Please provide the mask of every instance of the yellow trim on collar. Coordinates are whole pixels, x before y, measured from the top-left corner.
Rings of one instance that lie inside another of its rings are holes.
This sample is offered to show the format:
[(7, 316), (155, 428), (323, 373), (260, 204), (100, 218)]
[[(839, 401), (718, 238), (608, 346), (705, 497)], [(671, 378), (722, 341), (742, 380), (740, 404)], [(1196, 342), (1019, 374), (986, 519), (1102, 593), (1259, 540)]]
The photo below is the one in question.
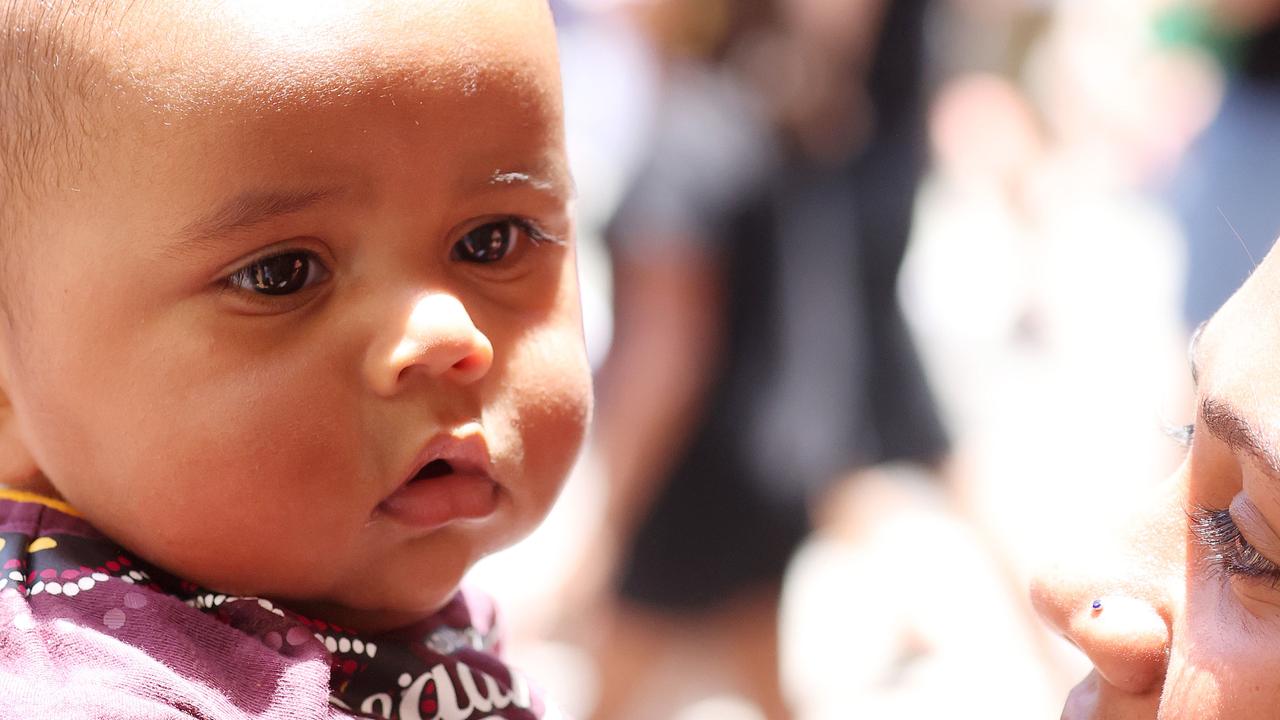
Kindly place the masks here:
[(83, 517), (81, 513), (65, 502), (34, 493), (6, 488), (0, 488), (0, 500), (11, 500), (17, 502), (25, 502), (39, 504), (75, 517)]

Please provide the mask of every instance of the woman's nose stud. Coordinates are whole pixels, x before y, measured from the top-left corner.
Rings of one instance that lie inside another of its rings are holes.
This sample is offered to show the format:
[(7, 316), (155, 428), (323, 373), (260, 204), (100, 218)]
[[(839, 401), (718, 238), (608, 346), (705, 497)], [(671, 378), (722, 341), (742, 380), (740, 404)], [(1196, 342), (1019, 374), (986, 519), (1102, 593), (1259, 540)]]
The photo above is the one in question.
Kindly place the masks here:
[(1068, 621), (1067, 636), (1088, 655), (1102, 677), (1111, 684), (1129, 693), (1143, 694), (1159, 687), (1163, 677), (1170, 634), (1164, 619), (1151, 604), (1139, 598), (1118, 595), (1111, 597), (1097, 597), (1076, 612), (1075, 619)]

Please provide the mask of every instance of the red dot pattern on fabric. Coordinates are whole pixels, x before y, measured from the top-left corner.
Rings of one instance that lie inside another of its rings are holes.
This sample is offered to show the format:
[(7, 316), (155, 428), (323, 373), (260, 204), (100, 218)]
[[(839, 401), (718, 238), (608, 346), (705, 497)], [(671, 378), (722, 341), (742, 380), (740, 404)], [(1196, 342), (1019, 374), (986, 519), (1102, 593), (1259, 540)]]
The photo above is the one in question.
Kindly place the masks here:
[(420, 701), (420, 712), (429, 717), (434, 715), (437, 712), (438, 704), (434, 679), (425, 685), (423, 695)]

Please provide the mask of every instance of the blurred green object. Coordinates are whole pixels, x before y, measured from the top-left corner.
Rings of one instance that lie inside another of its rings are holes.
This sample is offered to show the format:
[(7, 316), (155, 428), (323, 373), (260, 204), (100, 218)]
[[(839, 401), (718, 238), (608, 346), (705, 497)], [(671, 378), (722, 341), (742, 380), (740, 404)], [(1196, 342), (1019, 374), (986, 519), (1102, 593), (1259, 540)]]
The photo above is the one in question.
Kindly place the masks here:
[(1238, 66), (1247, 36), (1241, 33), (1227, 31), (1214, 22), (1212, 14), (1206, 7), (1188, 2), (1183, 2), (1156, 16), (1152, 24), (1154, 39), (1159, 47), (1172, 50), (1188, 48), (1199, 49), (1211, 55), (1225, 68), (1234, 68)]

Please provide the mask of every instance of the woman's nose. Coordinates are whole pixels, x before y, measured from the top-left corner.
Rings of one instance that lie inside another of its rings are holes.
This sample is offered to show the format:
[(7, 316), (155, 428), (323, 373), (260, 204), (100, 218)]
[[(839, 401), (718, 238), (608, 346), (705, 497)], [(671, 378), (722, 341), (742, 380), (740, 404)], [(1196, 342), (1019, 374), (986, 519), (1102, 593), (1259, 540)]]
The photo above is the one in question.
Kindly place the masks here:
[(1049, 566), (1031, 582), (1031, 600), (1041, 617), (1087, 655), (1101, 680), (1101, 696), (1158, 694), (1164, 683), (1172, 637), (1172, 619), (1181, 607), (1185, 591), (1187, 474), (1185, 467), (1159, 486), (1136, 514), (1117, 519), (1118, 532), (1106, 532), (1111, 522), (1095, 522), (1088, 535), (1072, 545), (1073, 552), (1057, 564)]
[(1122, 692), (1139, 695), (1160, 690), (1166, 671), (1171, 632), (1158, 594), (1130, 585), (1107, 591), (1102, 584), (1064, 575), (1065, 571), (1056, 571), (1034, 579), (1031, 588), (1032, 601), (1041, 617), (1086, 654), (1103, 680)]
[(407, 377), (418, 371), (432, 378), (442, 379), (461, 384), (469, 384), (480, 379), (489, 371), (493, 361), (493, 347), (488, 338), (478, 329), (464, 306), (455, 296), (445, 293), (430, 293), (417, 300), (406, 323), (388, 352), (385, 346), (372, 357), (371, 381), (377, 391), (387, 396), (396, 393)]

